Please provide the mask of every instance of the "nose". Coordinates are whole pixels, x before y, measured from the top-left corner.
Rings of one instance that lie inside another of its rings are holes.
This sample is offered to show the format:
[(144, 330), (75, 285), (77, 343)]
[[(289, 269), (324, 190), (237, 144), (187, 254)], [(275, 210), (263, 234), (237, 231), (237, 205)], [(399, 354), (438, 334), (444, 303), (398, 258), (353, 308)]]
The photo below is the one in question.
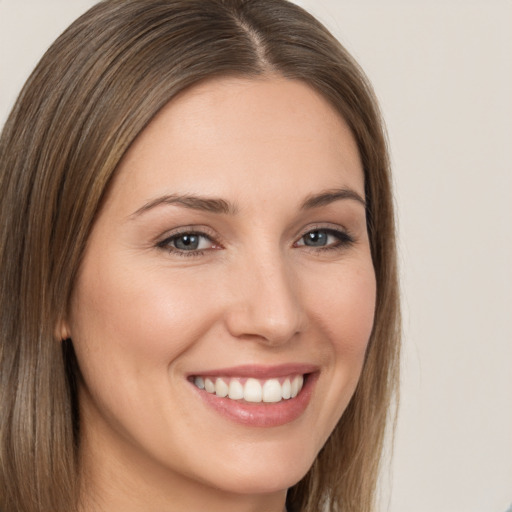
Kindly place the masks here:
[(231, 277), (231, 301), (225, 315), (227, 328), (231, 335), (241, 339), (251, 339), (273, 346), (279, 346), (285, 344), (304, 330), (306, 317), (300, 296), (299, 281), (295, 279), (291, 270), (280, 258), (273, 257), (261, 258), (254, 257), (248, 262), (235, 270)]

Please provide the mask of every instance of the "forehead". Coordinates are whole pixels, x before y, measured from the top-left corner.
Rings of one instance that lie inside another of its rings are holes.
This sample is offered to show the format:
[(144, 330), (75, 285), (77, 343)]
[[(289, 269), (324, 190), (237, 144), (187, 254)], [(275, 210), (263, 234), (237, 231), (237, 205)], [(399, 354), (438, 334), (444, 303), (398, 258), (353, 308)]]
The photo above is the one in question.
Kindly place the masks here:
[(267, 77), (255, 79), (223, 78), (208, 81), (184, 91), (165, 106), (135, 141), (121, 162), (113, 184), (115, 189), (122, 186), (125, 190), (150, 195), (158, 193), (207, 193), (221, 196), (234, 194), (240, 197), (241, 191), (233, 188), (242, 184), (249, 194), (262, 188), (263, 183), (268, 185), (268, 191), (282, 191), (293, 183), (299, 193), (302, 184), (305, 189), (350, 186), (364, 196), (364, 179), (357, 146), (350, 130), (343, 118), (320, 94), (301, 81)]

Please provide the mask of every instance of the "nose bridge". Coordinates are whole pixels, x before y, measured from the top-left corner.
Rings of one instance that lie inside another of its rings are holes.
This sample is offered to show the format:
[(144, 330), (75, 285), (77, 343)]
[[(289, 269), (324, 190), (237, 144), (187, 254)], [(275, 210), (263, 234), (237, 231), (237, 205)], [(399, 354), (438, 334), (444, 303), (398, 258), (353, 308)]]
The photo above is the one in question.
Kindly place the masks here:
[(285, 343), (303, 328), (304, 314), (297, 288), (297, 284), (290, 266), (287, 262), (278, 248), (268, 249), (254, 252), (237, 266), (234, 283), (232, 307), (228, 314), (228, 327), (232, 334), (239, 337), (257, 337), (269, 344), (275, 345)]

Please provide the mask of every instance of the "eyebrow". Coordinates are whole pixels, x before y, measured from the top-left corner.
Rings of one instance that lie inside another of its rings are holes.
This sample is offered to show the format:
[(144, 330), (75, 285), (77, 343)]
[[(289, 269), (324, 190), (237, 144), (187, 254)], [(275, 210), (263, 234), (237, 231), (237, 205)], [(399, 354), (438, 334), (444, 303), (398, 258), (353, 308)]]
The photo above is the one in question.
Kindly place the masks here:
[(366, 208), (366, 202), (360, 194), (354, 190), (349, 188), (342, 188), (340, 189), (330, 189), (307, 197), (301, 207), (302, 210), (306, 210), (325, 206), (335, 201), (348, 199), (357, 201)]
[(202, 197), (194, 195), (165, 195), (150, 201), (145, 204), (131, 215), (130, 218), (134, 218), (160, 205), (176, 205), (191, 209), (204, 211), (212, 213), (223, 214), (236, 214), (238, 210), (236, 206), (222, 199)]
[[(212, 198), (193, 195), (177, 195), (169, 194), (149, 201), (129, 216), (133, 219), (152, 209), (161, 205), (176, 205), (191, 209), (209, 212), (211, 213), (235, 215), (238, 211), (238, 207), (234, 204), (219, 198)], [(343, 188), (341, 189), (330, 189), (307, 197), (300, 207), (301, 210), (307, 210), (322, 207), (339, 200), (354, 200), (366, 207), (366, 203), (359, 193), (349, 188)]]

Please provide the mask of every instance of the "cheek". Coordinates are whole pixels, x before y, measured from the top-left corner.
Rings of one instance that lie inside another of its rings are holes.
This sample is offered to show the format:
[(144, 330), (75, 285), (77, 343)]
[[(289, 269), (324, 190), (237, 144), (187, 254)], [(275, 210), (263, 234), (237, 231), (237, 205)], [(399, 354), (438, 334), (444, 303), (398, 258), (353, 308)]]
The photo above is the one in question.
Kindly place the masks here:
[(351, 280), (345, 283), (345, 288), (341, 297), (342, 303), (340, 306), (341, 310), (347, 312), (339, 317), (340, 322), (339, 327), (339, 331), (345, 331), (345, 335), (340, 338), (337, 344), (338, 348), (344, 352), (349, 353), (353, 353), (355, 357), (363, 358), (373, 327), (375, 310), (376, 290), (374, 274), (372, 267), (371, 272), (359, 273), (354, 274)]
[(323, 286), (317, 290), (312, 299), (316, 309), (316, 316), (330, 340), (332, 349), (337, 353), (362, 358), (364, 354), (373, 326), (375, 309), (376, 293), (376, 283), (372, 262), (363, 260), (341, 267), (338, 271), (323, 279)]
[[(139, 269), (99, 264), (92, 267), (84, 267), (75, 291), (72, 304), (71, 332), (79, 364), (87, 384), (92, 387), (105, 388), (107, 382), (111, 391), (130, 388), (134, 392), (141, 384), (140, 376), (144, 375), (144, 382), (156, 384), (158, 379), (165, 379), (168, 366), (198, 340), (211, 323), (215, 314), (201, 283), (193, 281), (181, 282), (179, 274), (168, 275), (161, 269)], [(124, 386), (118, 385), (121, 379)]]
[(345, 270), (326, 282), (323, 292), (323, 299), (317, 298), (317, 308), (318, 324), (322, 327), (327, 343), (330, 364), (326, 375), (324, 401), (325, 423), (327, 426), (324, 442), (341, 417), (355, 390), (360, 377), (370, 336), (373, 328), (376, 294), (376, 285), (373, 267), (370, 261), (363, 263)]
[[(83, 268), (72, 303), (72, 338), (83, 379), (81, 399), (82, 415), (90, 419), (85, 428), (96, 430), (108, 425), (108, 432), (118, 432), (150, 448), (156, 459), (158, 452), (170, 438), (180, 438), (183, 434), (179, 427), (187, 421), (171, 422), (176, 410), (186, 411), (187, 403), (177, 390), (182, 390), (183, 383), (176, 380), (174, 371), (170, 371), (181, 359), (182, 354), (190, 350), (201, 338), (215, 319), (212, 294), (204, 294), (204, 283), (182, 279), (183, 274), (166, 272), (159, 268), (128, 268), (122, 265), (112, 266), (93, 265)], [(151, 418), (149, 427), (147, 417)]]
[(194, 335), (200, 328), (194, 314), (199, 308), (206, 317), (208, 313), (207, 304), (202, 305), (198, 302), (201, 296), (200, 284), (192, 282), (182, 283), (177, 275), (166, 276), (165, 271), (134, 270), (133, 268), (108, 267), (103, 271), (99, 264), (96, 268), (84, 269), (77, 287), (72, 309), (72, 322), (74, 330), (86, 335), (88, 342), (100, 344), (103, 349), (114, 348), (117, 344), (123, 349), (128, 349), (152, 352), (159, 347), (172, 347), (178, 352), (186, 342), (187, 336), (177, 336), (178, 333)]
[(347, 313), (340, 315), (337, 325), (340, 336), (336, 339), (335, 348), (338, 367), (342, 370), (340, 374), (346, 374), (346, 387), (349, 391), (347, 403), (355, 389), (361, 373), (369, 340), (373, 328), (375, 311), (376, 291), (376, 283), (373, 265), (369, 264), (352, 274), (345, 284), (345, 288), (342, 294), (340, 309)]

